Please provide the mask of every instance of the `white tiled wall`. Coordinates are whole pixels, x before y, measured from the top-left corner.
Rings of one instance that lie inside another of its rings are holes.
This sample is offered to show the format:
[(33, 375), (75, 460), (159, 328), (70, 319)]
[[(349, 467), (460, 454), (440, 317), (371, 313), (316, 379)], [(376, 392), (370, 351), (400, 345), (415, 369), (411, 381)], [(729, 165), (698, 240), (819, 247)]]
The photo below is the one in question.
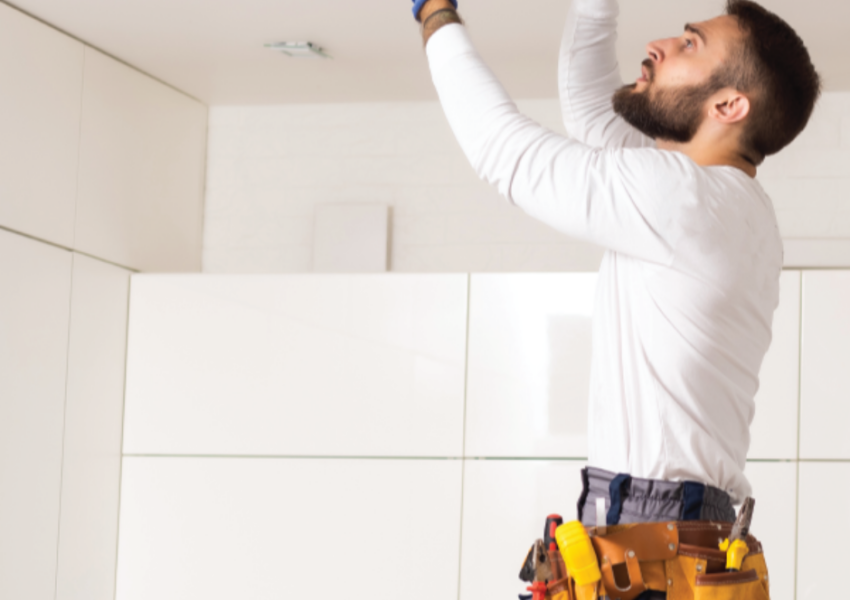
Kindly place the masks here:
[[(282, 576), (278, 564), (295, 564), (308, 576), (313, 566), (296, 557), (315, 555), (314, 515), (337, 513), (328, 496), (340, 496), (357, 508), (372, 499), (381, 508), (387, 497), (406, 504), (421, 525), (422, 541), (429, 545), (431, 532), (443, 545), (438, 561), (410, 540), (409, 555), (443, 573), (446, 555), (461, 562), (439, 593), (470, 600), (523, 591), (516, 577), (523, 556), (551, 512), (574, 518), (585, 452), (586, 411), (582, 402), (590, 343), (587, 330), (596, 277), (590, 274), (395, 275), (375, 276), (134, 276), (132, 295), (125, 456), (119, 598), (228, 593), (243, 582), (263, 587), (256, 597), (302, 594), (303, 578)], [(774, 341), (763, 366), (748, 474), (758, 501), (753, 531), (765, 544), (775, 600), (801, 599), (803, 592), (841, 596), (833, 579), (818, 578), (811, 558), (827, 552), (848, 556), (832, 536), (834, 520), (818, 528), (814, 515), (833, 510), (844, 496), (843, 412), (850, 385), (845, 376), (850, 336), (844, 327), (850, 299), (847, 271), (784, 271), (780, 310), (775, 314)], [(404, 365), (410, 353), (466, 369), (464, 402), (462, 373), (458, 382)], [(355, 576), (353, 598), (398, 597), (380, 586), (369, 589)], [(374, 515), (364, 508), (363, 518), (375, 528), (369, 544), (395, 544), (389, 531), (373, 523)], [(375, 556), (366, 551), (346, 557), (355, 573), (371, 571)], [(276, 378), (279, 371), (295, 382), (305, 373), (323, 393), (313, 396), (309, 385), (289, 389)], [(444, 517), (457, 507), (435, 493), (462, 494), (462, 519)], [(359, 365), (354, 371), (340, 370), (339, 362)], [(428, 524), (435, 513), (449, 521)], [(400, 426), (400, 439), (387, 431)], [(356, 490), (348, 471), (361, 481)]]
[[(391, 271), (446, 272), (596, 271), (601, 251), (565, 238), (507, 205), (495, 191), (477, 179), (460, 150), (437, 103), (392, 103), (388, 104), (311, 105), (252, 107), (215, 107), (211, 109), (204, 248), (204, 271), (219, 273), (287, 273), (310, 271), (314, 206), (325, 203), (380, 203), (392, 206), (392, 239), (390, 263)], [(770, 158), (760, 170), (759, 178), (773, 199), (785, 243), (787, 266), (850, 266), (850, 132), (850, 92), (825, 94), (806, 132), (780, 155)], [(557, 100), (519, 101), (519, 108), (554, 131), (562, 131)]]
[[(523, 215), (477, 179), (458, 146), (437, 103), (411, 103), (245, 107), (213, 107), (210, 111), (209, 151), (204, 246), (204, 271), (219, 273), (271, 273), (311, 271), (314, 206), (325, 203), (378, 203), (392, 206), (390, 270), (405, 272), (535, 271), (596, 271), (602, 251), (570, 240)], [(556, 102), (531, 100), (520, 104), (527, 112), (554, 130), (562, 128)]]

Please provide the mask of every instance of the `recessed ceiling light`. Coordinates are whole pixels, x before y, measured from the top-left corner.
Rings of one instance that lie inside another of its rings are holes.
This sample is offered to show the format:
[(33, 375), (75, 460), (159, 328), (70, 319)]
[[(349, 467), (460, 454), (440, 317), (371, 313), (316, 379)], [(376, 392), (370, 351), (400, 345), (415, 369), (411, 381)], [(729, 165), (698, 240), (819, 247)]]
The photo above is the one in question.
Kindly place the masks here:
[(276, 42), (278, 43), (266, 44), (266, 47), (280, 52), (293, 58), (319, 59), (324, 58), (332, 58), (326, 54), (322, 48), (310, 42)]

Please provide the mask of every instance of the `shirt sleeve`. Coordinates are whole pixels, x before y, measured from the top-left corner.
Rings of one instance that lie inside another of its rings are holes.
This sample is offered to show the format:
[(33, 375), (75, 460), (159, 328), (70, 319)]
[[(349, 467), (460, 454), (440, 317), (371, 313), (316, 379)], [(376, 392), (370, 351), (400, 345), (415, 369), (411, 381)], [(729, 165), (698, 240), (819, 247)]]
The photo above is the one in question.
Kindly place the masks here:
[(612, 100), (613, 93), (623, 86), (616, 54), (618, 0), (572, 0), (562, 42), (559, 60), (559, 90), (563, 117), (568, 135), (591, 146), (602, 147), (651, 147), (655, 145), (653, 140), (636, 130), (613, 111)]
[(685, 189), (693, 185), (695, 165), (685, 155), (653, 149), (610, 149), (592, 148), (576, 140), (560, 136), (522, 115), (474, 49), (463, 25), (446, 25), (431, 37), (427, 49), (433, 80), (450, 125), (464, 152), (479, 176), (497, 188), (502, 195), (534, 217), (570, 236), (649, 261), (670, 264), (677, 236), (674, 213), (681, 208), (683, 202), (668, 202), (674, 196), (697, 197), (693, 190)]

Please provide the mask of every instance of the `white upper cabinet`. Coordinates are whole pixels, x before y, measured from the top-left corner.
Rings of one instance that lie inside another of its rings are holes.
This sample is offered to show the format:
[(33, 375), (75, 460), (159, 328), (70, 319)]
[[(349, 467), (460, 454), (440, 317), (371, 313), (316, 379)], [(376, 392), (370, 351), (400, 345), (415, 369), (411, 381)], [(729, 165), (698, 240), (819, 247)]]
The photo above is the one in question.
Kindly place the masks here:
[(147, 76), (93, 49), (86, 48), (78, 195), (76, 219), (76, 249), (121, 265), (143, 271), (187, 272), (200, 271), (207, 109), (202, 104)]
[(809, 271), (803, 275), (803, 339), (802, 344), (800, 457), (804, 459), (850, 459), (850, 439), (847, 426), (850, 421), (850, 271)]
[(4, 4), (0, 4), (0, 142), (0, 225), (70, 248), (74, 241), (74, 218), (79, 144), (84, 52), (84, 45)]
[(756, 413), (751, 429), (752, 440), (748, 457), (754, 459), (793, 459), (797, 457), (797, 446), (799, 379), (800, 315), (801, 271), (784, 271), (781, 276), (780, 289), (780, 304), (774, 315), (773, 324), (773, 339), (760, 371), (760, 387), (756, 397)]
[(129, 454), (177, 454), (323, 456), (460, 456), (462, 452), (467, 275), (387, 275), (193, 276), (137, 275), (132, 278), (124, 449)]
[(597, 275), (592, 274), (488, 274), (472, 276), (470, 294), (469, 370), (468, 375), (466, 456), (549, 457), (583, 457), (587, 455), (587, 412), (591, 355), (591, 323)]
[(0, 230), (0, 599), (54, 600), (59, 518), (65, 393), (72, 263), (72, 253)]

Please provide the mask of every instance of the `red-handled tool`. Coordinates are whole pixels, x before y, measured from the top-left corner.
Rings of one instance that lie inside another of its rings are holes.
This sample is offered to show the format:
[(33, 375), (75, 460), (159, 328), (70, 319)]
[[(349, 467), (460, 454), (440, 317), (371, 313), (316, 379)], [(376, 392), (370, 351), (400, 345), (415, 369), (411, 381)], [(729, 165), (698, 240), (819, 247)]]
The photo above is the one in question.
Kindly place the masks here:
[(560, 515), (552, 514), (547, 517), (544, 535), (544, 543), (547, 550), (552, 551), (556, 551), (558, 550), (555, 533), (558, 527), (563, 524), (563, 519)]
[(547, 592), (547, 585), (545, 582), (537, 581), (531, 586), (526, 589), (532, 593), (532, 600), (545, 600)]

